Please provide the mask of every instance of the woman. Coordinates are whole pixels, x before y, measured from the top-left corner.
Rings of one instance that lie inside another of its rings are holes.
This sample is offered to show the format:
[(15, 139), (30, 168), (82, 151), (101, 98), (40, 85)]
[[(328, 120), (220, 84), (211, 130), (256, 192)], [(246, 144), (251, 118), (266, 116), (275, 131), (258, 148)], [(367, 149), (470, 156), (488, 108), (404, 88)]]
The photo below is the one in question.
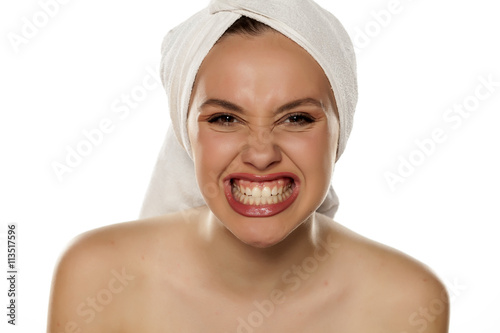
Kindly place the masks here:
[(336, 19), (311, 1), (227, 1), (212, 1), (209, 7), (169, 33), (164, 43), (162, 75), (170, 103), (173, 129), (168, 136), (145, 201), (142, 220), (105, 227), (80, 236), (64, 254), (55, 273), (48, 327), (48, 332), (422, 332), (437, 333), (448, 332), (448, 298), (442, 284), (426, 267), (407, 256), (355, 234), (331, 220), (337, 208), (336, 196), (329, 186), (335, 162), (342, 152), (349, 133), (356, 99), (355, 63), (350, 41)]

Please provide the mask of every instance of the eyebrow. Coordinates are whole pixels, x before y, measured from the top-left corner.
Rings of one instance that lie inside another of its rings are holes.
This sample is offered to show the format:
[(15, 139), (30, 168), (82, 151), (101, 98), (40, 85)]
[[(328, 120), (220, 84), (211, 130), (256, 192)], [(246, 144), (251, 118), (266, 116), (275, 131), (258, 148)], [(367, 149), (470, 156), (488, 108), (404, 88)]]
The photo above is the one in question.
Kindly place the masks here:
[[(303, 98), (288, 103), (278, 108), (274, 113), (274, 116), (284, 112), (289, 111), (296, 108), (304, 106), (314, 106), (320, 108), (324, 110), (324, 105), (319, 101), (313, 98)], [(200, 110), (201, 109), (207, 106), (211, 106), (220, 107), (229, 111), (240, 113), (245, 113), (245, 110), (241, 107), (231, 102), (225, 100), (219, 99), (208, 99), (200, 106)]]

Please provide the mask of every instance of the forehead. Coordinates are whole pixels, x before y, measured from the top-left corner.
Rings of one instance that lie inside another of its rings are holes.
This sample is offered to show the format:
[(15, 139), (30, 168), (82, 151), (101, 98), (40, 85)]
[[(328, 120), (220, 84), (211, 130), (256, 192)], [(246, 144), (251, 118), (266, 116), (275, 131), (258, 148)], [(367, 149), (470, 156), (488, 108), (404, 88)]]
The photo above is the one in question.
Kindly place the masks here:
[(310, 54), (287, 37), (277, 32), (269, 31), (256, 36), (241, 35), (237, 34), (223, 37), (212, 49), (203, 62), (196, 79), (194, 92), (204, 95), (209, 98), (217, 97), (232, 100), (237, 99), (241, 102), (252, 103), (257, 101), (261, 104), (278, 103), (306, 97), (310, 97), (332, 102), (333, 98), (329, 82), (323, 70)]

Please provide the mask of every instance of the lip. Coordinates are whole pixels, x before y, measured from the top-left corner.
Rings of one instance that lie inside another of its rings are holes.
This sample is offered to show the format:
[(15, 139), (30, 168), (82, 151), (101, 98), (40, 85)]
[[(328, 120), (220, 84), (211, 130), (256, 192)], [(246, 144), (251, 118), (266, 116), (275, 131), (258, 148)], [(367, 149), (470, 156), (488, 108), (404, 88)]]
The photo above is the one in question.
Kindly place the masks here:
[[(294, 202), (298, 195), (300, 190), (300, 181), (297, 175), (287, 172), (283, 172), (281, 173), (277, 173), (265, 175), (260, 175), (244, 173), (234, 173), (227, 176), (223, 179), (224, 187), (224, 192), (227, 200), (232, 209), (239, 214), (248, 217), (269, 217), (280, 213), (285, 210)], [(273, 181), (282, 178), (289, 178), (293, 180), (292, 193), (289, 198), (279, 203), (255, 206), (251, 205), (246, 205), (238, 201), (233, 197), (232, 190), (232, 179), (240, 179), (255, 182)]]

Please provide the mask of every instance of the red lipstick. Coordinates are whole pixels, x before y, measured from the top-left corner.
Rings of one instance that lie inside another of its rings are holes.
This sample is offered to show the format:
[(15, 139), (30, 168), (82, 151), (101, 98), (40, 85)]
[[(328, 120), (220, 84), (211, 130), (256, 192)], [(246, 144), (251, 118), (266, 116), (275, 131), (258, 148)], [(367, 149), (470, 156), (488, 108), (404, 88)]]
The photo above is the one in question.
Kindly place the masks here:
[(233, 210), (239, 214), (248, 217), (269, 217), (278, 214), (286, 209), (294, 202), (298, 195), (300, 188), (300, 180), (295, 174), (286, 172), (272, 174), (260, 175), (241, 173), (231, 174), (224, 178), (224, 186), (226, 199)]

